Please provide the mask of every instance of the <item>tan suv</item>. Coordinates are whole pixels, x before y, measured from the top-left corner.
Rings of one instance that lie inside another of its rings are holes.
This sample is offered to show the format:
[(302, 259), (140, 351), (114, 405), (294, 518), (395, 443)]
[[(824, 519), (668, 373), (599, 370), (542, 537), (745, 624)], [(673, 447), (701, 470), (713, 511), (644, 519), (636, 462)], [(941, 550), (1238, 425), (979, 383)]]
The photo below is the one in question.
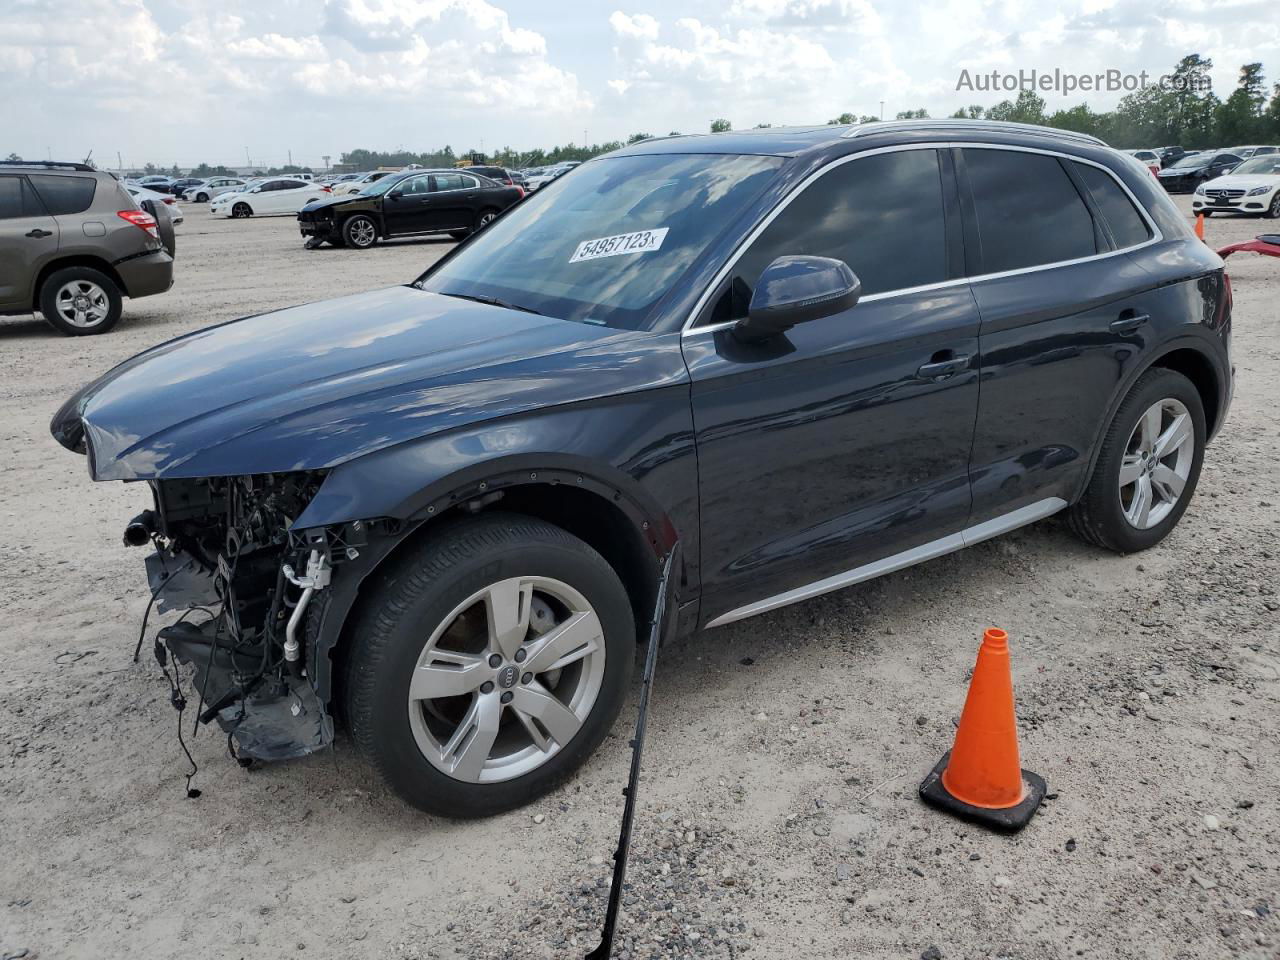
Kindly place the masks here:
[(68, 336), (105, 333), (120, 320), (123, 296), (134, 298), (165, 292), (173, 285), (174, 230), (165, 205), (146, 202), (141, 209), (113, 175), (83, 164), (7, 161), (0, 162), (0, 314), (22, 314), (38, 310), (51, 325)]

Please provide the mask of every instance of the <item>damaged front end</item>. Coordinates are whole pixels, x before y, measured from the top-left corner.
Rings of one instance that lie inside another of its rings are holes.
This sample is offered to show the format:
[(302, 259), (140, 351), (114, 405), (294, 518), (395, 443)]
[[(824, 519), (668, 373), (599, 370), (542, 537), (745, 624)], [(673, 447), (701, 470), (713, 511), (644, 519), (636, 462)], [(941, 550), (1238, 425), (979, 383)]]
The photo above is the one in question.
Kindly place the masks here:
[(358, 522), (295, 531), (291, 526), (320, 488), (324, 470), (280, 474), (150, 481), (156, 506), (135, 518), (125, 530), (125, 544), (155, 546), (145, 562), (157, 612), (181, 612), (180, 620), (159, 630), (155, 642), (155, 656), (166, 670), (170, 657), (193, 668), (200, 723), (217, 719), (240, 757), (269, 760), (297, 757), (322, 749), (333, 741), (333, 722), (315, 688), (315, 647), (309, 643), (325, 593), (344, 565), (357, 559), (366, 541), (366, 525)]

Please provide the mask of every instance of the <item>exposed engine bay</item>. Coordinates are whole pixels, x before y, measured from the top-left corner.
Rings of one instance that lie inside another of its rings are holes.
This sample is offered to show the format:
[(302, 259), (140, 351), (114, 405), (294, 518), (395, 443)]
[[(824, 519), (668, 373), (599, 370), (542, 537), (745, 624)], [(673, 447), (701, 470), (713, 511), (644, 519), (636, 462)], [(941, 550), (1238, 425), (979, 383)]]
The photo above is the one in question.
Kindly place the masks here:
[[(155, 610), (182, 614), (177, 622), (158, 630), (153, 651), (167, 677), (171, 660), (192, 666), (199, 723), (217, 719), (236, 757), (269, 760), (302, 756), (327, 746), (333, 739), (333, 722), (313, 685), (314, 651), (308, 651), (308, 615), (330, 583), (335, 569), (359, 557), (367, 533), (362, 522), (296, 532), (289, 528), (318, 490), (325, 473), (313, 472), (151, 481), (156, 507), (137, 516), (124, 531), (126, 545), (155, 545), (146, 562)], [(187, 705), (178, 685), (175, 666), (173, 703), (180, 711)]]

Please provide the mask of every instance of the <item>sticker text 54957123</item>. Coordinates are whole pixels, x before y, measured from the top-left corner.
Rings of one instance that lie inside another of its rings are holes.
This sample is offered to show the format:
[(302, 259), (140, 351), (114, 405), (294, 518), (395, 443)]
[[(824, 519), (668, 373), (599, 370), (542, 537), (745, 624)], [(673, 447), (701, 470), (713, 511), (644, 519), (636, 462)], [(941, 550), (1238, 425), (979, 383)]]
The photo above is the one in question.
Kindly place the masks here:
[(582, 241), (578, 246), (570, 259), (570, 263), (619, 255), (652, 252), (660, 249), (669, 228), (664, 227)]

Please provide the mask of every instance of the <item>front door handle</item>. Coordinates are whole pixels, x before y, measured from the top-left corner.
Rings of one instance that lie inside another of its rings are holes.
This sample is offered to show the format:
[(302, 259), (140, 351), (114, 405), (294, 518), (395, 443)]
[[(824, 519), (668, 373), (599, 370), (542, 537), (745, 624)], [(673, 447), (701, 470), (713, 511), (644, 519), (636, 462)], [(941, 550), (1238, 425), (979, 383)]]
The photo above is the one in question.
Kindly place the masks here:
[(958, 355), (950, 351), (941, 351), (933, 356), (929, 362), (918, 368), (917, 377), (924, 380), (939, 381), (946, 379), (968, 368), (972, 359), (971, 355)]
[(52, 231), (47, 231), (40, 228), (36, 228), (25, 234), (26, 237), (38, 239), (53, 236)]
[(1150, 316), (1146, 314), (1137, 314), (1131, 309), (1125, 311), (1115, 320), (1110, 323), (1110, 329), (1113, 333), (1126, 334), (1133, 332), (1150, 320)]

